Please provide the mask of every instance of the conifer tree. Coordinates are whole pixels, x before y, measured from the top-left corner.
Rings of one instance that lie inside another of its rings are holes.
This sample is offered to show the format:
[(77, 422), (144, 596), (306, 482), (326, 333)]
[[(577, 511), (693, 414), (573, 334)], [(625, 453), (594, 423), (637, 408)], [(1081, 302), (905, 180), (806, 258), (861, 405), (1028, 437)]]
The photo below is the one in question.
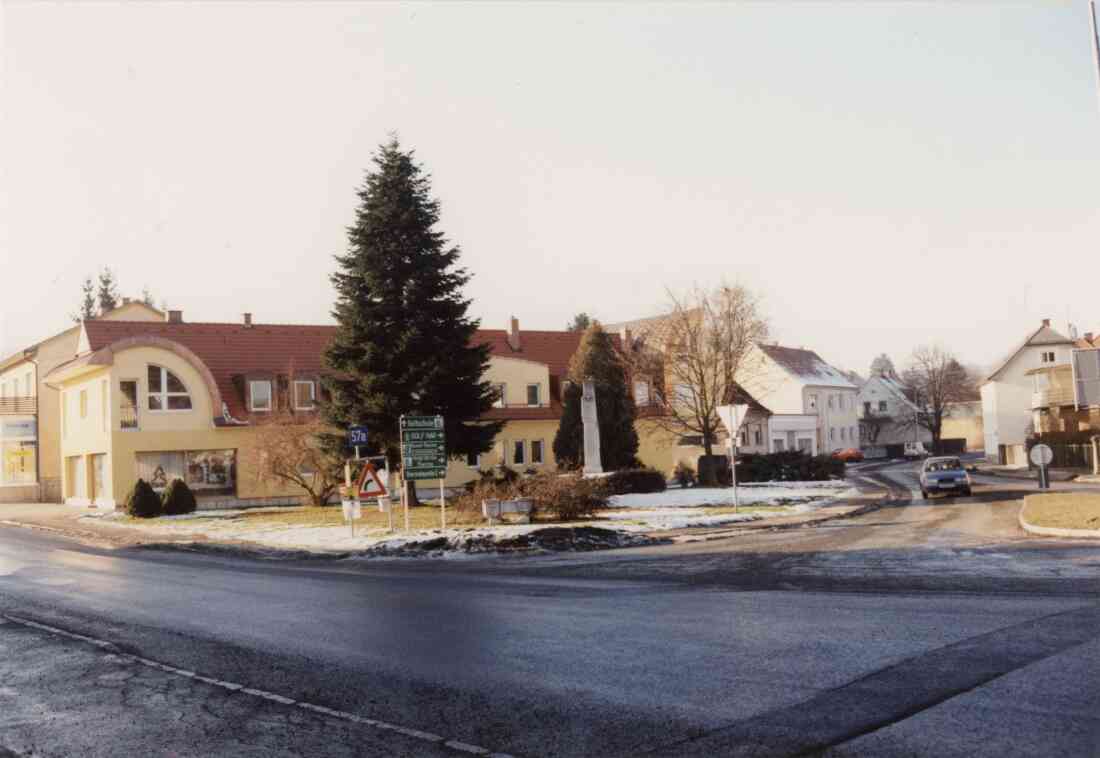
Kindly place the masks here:
[(118, 307), (118, 295), (114, 275), (110, 268), (105, 266), (101, 271), (98, 277), (99, 285), (97, 296), (99, 311), (100, 316)]
[(81, 289), (82, 294), (81, 301), (76, 312), (72, 314), (73, 321), (78, 323), (95, 318), (96, 314), (95, 307), (96, 307), (95, 288), (91, 276), (84, 278)]
[[(338, 428), (367, 425), (373, 451), (392, 453), (399, 445), (398, 425), (401, 414), (443, 415), (445, 422), (446, 446), (451, 458), (488, 452), (503, 423), (478, 420), (493, 406), (497, 391), (483, 378), (489, 363), (489, 345), (473, 343), (479, 323), (467, 314), (470, 302), (461, 292), (470, 275), (457, 265), (460, 252), (437, 228), (440, 214), (439, 202), (431, 196), (430, 179), (410, 151), (403, 150), (395, 137), (379, 149), (359, 191), (355, 222), (348, 230), (348, 252), (336, 256), (337, 271), (330, 277), (338, 295), (332, 312), (337, 324), (336, 334), (325, 354), (327, 398), (322, 402), (325, 419)], [(327, 444), (340, 444), (334, 437)]]
[(617, 470), (635, 465), (639, 441), (634, 424), (636, 413), (634, 401), (629, 392), (624, 364), (610, 337), (596, 320), (584, 333), (579, 346), (570, 363), (569, 378), (571, 385), (565, 393), (563, 413), (554, 442), (555, 457), (566, 465), (582, 463), (583, 455), (583, 425), (580, 420), (581, 386), (587, 378), (594, 382), (600, 440), (601, 463), (605, 470)]

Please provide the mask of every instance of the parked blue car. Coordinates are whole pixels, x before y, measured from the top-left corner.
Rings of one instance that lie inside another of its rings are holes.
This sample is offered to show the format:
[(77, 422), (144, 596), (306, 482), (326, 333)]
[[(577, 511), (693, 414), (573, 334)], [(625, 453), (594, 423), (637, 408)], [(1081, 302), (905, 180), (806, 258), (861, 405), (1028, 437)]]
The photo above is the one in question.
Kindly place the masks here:
[(922, 498), (928, 499), (930, 494), (943, 493), (960, 494), (964, 496), (972, 495), (971, 482), (968, 474), (958, 457), (933, 457), (925, 460), (923, 464), (920, 476), (920, 483)]

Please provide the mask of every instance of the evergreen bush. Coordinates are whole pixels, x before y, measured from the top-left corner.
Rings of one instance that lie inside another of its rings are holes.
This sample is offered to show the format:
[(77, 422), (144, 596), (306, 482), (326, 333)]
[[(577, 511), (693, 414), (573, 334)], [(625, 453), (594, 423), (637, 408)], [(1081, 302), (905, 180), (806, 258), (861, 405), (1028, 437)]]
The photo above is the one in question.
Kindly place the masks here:
[(663, 473), (652, 468), (636, 468), (616, 471), (603, 480), (609, 495), (664, 492), (667, 487), (667, 482)]
[(139, 478), (124, 503), (124, 511), (129, 515), (136, 518), (153, 518), (162, 514), (162, 502), (150, 484)]
[(164, 515), (180, 515), (192, 513), (196, 510), (197, 506), (194, 494), (183, 480), (177, 478), (173, 480), (165, 491), (162, 504)]

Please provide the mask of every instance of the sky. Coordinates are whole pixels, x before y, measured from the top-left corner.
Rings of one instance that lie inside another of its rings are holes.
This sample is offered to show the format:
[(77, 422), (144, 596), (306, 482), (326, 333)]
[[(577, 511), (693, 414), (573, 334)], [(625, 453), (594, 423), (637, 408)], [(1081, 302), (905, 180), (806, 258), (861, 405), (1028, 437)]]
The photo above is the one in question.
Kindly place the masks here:
[(329, 323), (333, 256), (344, 251), (359, 187), (377, 146), (395, 132), (431, 173), (442, 208), (441, 229), (462, 248), (472, 312), (486, 328), (504, 328), (513, 314), (525, 329), (560, 329), (580, 310), (609, 323), (660, 313), (672, 292), (738, 281), (759, 293), (779, 343), (813, 349), (837, 367), (865, 372), (874, 356), (886, 351), (901, 368), (917, 344), (942, 343), (968, 364), (989, 365), (1046, 319), (1100, 333), (1100, 97), (1084, 0), (1037, 2), (828, 2), (547, 4), (369, 3), (0, 3), (0, 353), (6, 355), (71, 325), (82, 279), (105, 265), (116, 271), (124, 295), (137, 297), (144, 286), (190, 321), (237, 321), (245, 310), (267, 323)]

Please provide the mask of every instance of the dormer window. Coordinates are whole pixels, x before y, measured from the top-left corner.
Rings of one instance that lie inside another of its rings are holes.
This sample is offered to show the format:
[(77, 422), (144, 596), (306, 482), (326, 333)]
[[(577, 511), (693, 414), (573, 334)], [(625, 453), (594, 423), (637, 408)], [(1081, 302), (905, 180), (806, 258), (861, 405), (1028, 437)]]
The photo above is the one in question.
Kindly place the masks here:
[(310, 380), (294, 380), (294, 406), (296, 410), (313, 410), (315, 407), (315, 383)]
[(148, 407), (150, 411), (187, 411), (192, 409), (192, 403), (190, 395), (185, 385), (173, 372), (161, 366), (149, 365), (147, 374), (148, 392)]
[(249, 407), (251, 412), (270, 412), (272, 409), (272, 381), (266, 380), (250, 380), (249, 387), (250, 402)]
[(541, 384), (527, 384), (527, 406), (538, 407), (541, 403)]
[(1054, 364), (1056, 359), (1056, 353), (1053, 351), (1043, 351), (1041, 354), (1041, 360), (1042, 364)]

